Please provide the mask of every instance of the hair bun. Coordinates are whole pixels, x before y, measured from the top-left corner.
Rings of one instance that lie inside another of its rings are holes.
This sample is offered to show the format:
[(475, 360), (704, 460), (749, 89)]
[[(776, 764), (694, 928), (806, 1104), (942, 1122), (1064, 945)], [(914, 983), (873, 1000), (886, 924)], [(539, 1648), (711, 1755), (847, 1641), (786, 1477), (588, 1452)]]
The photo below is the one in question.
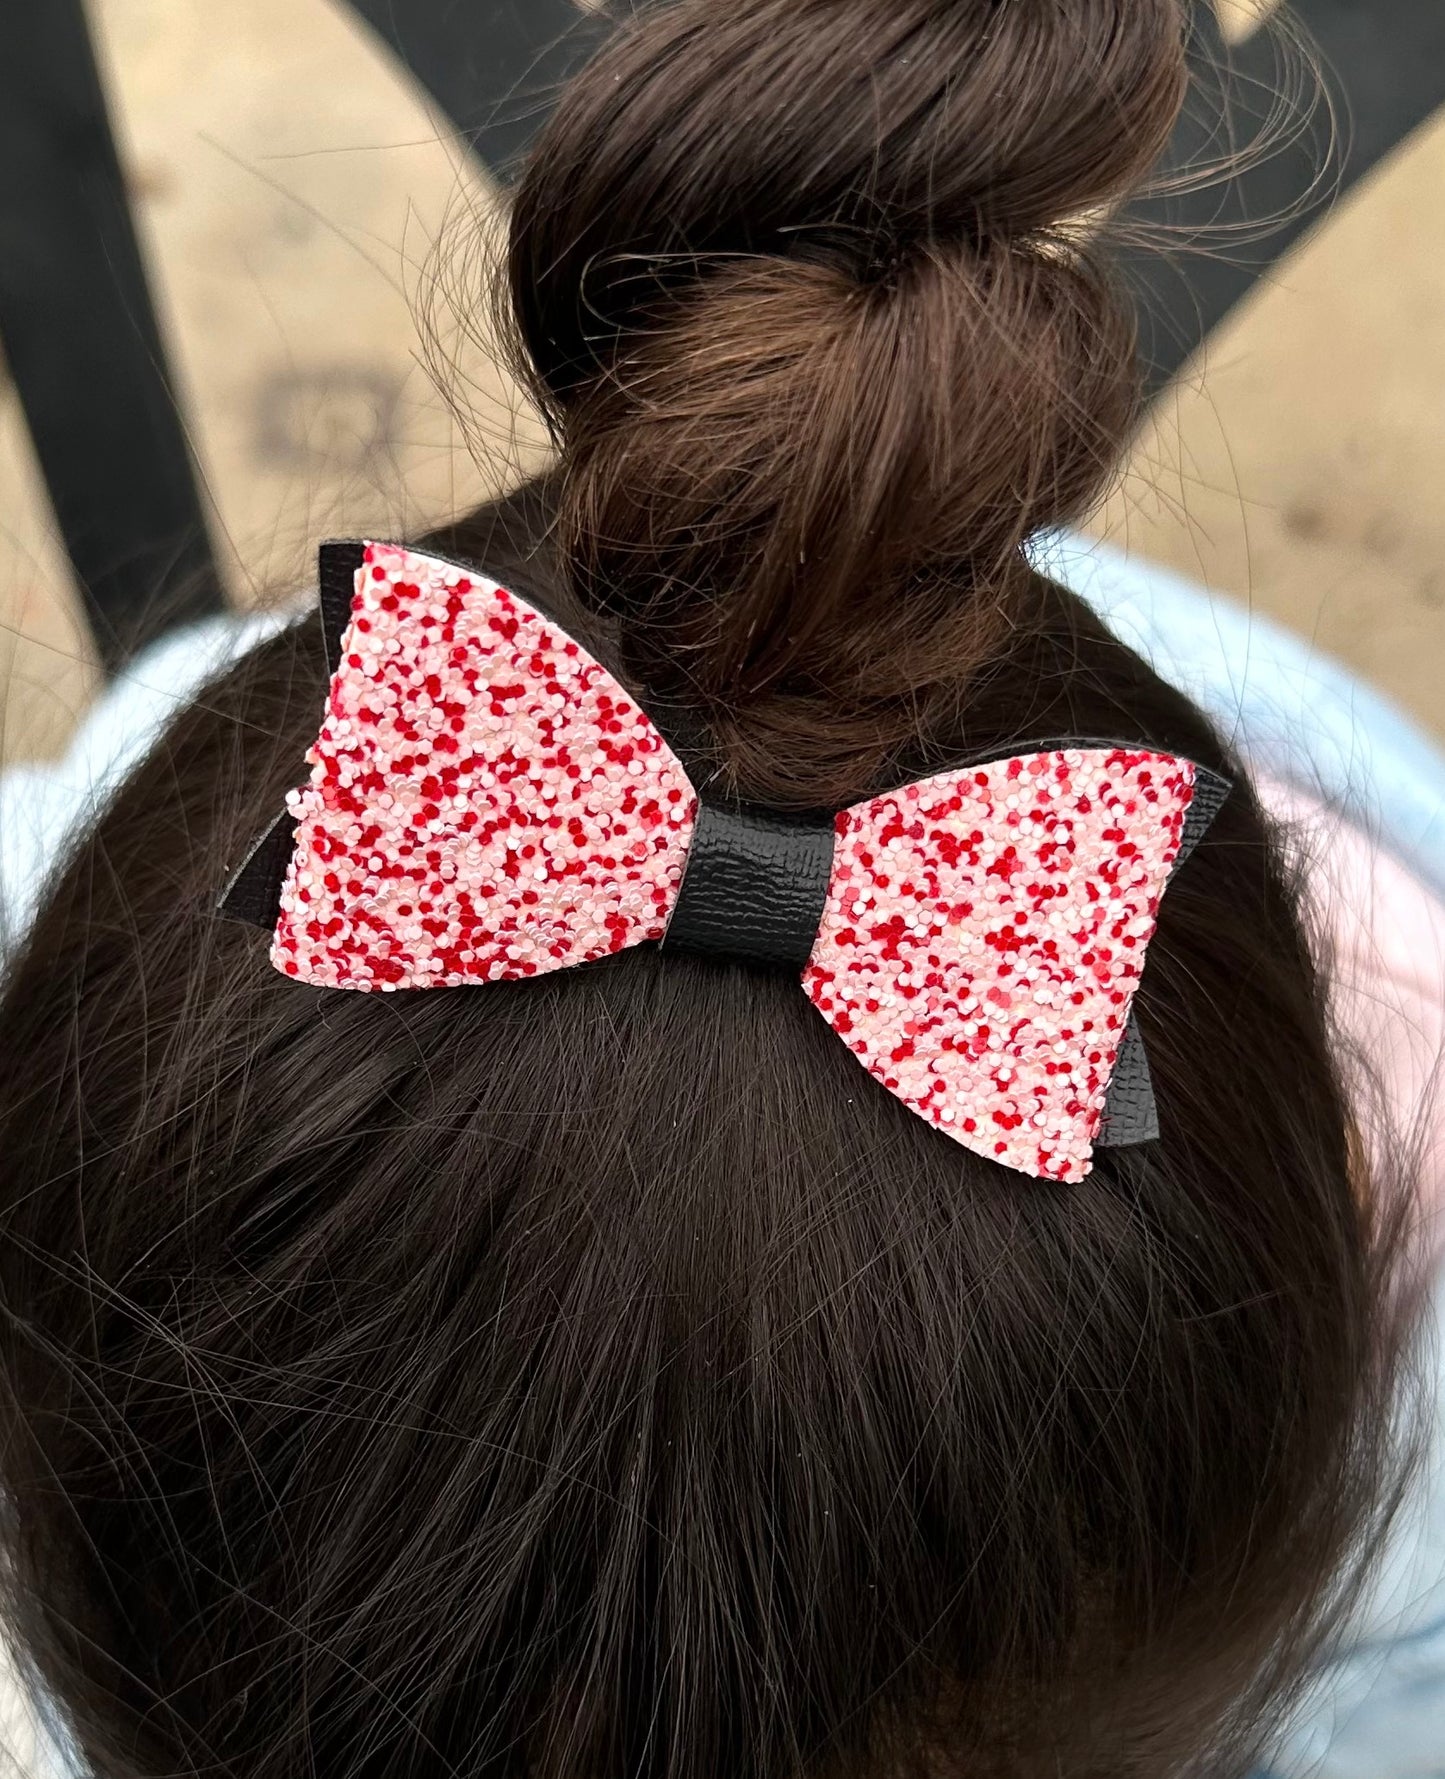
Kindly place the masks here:
[(561, 536), (583, 597), (619, 615), (638, 672), (676, 680), (757, 745), (745, 777), (804, 800), (823, 772), (816, 746), (794, 777), (760, 763), (781, 758), (769, 711), (794, 728), (803, 705), (822, 751), (847, 754), (863, 711), (883, 726), (941, 675), (958, 681), (983, 657), (1023, 538), (1087, 506), (1114, 462), (1138, 402), (1132, 316), (1081, 244), (1056, 226), (1127, 191), (1166, 142), (1184, 87), (1177, 0), (733, 0), (677, 0), (627, 27), (567, 91), (522, 180), (511, 221), (510, 292), (533, 383), (563, 442)]

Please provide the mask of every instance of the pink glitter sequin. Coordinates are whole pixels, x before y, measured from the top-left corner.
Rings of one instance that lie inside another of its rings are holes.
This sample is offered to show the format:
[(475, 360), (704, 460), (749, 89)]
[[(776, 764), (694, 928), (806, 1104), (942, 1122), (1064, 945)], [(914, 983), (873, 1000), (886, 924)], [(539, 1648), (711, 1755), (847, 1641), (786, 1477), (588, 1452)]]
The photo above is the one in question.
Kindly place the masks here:
[(489, 580), (395, 545), (367, 544), (324, 726), (310, 755), (311, 781), (288, 800), (299, 830), (271, 955), (278, 969), (314, 985), (365, 990), (439, 987), (523, 977), (578, 965), (663, 935), (683, 874), (697, 803), (691, 785), (656, 729), (615, 680), (573, 641), (531, 608)]
[[(580, 646), (522, 601), (484, 577), (394, 545), (368, 544), (309, 782), (288, 800), (299, 827), (271, 955), (278, 968), (308, 984), (366, 990), (454, 986), (562, 970), (664, 935), (684, 874), (698, 800), (679, 763), (641, 708)], [(1042, 753), (940, 776), (841, 813), (827, 907), (803, 988), (876, 1080), (919, 1115), (970, 1149), (1031, 1175), (1068, 1182), (1084, 1179), (1160, 901), (1194, 793), (1194, 767), (1154, 751), (1075, 749)]]
[(838, 817), (835, 867), (825, 916), (803, 987), (874, 1077), (928, 1121), (976, 1152), (1038, 1177), (1077, 1182), (1090, 1172), (1092, 1147), (1159, 905), (1194, 791), (1192, 765), (1154, 752), (1078, 749), (1035, 755), (944, 775), (847, 811)]

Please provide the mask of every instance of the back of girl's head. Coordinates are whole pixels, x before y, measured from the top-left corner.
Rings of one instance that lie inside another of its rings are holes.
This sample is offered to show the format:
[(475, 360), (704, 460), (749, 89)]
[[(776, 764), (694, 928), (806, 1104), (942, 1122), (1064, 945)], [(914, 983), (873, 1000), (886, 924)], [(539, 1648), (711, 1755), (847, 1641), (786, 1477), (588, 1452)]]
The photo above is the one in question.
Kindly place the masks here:
[[(0, 1324), (13, 1619), (98, 1773), (636, 1775), (778, 1779), (803, 1771), (1154, 1775), (1242, 1761), (1364, 1528), (1387, 1441), (1397, 1217), (1362, 1170), (1293, 887), (1243, 780), (1165, 899), (1137, 1002), (1163, 1128), (1157, 1144), (1102, 1151), (1082, 1184), (1046, 1184), (964, 1151), (875, 1085), (784, 975), (642, 947), (580, 970), (482, 988), (365, 997), (300, 987), (267, 967), (262, 937), (213, 917), (216, 886), (298, 776), (326, 691), (320, 626), (302, 623), (257, 651), (187, 711), (77, 851), (11, 976), (0, 1022)], [(1137, 182), (1167, 139), (1184, 83), (1175, 0), (679, 0), (633, 21), (567, 92), (515, 195), (509, 269), (518, 353), (559, 441), (556, 473), (438, 540), (547, 604), (643, 695), (696, 711), (727, 787), (776, 807), (839, 807), (953, 761), (1054, 736), (1140, 740), (1241, 777), (1205, 720), (1024, 559), (1030, 534), (1081, 514), (1106, 482), (1135, 410), (1132, 326), (1103, 264), (1097, 220)]]

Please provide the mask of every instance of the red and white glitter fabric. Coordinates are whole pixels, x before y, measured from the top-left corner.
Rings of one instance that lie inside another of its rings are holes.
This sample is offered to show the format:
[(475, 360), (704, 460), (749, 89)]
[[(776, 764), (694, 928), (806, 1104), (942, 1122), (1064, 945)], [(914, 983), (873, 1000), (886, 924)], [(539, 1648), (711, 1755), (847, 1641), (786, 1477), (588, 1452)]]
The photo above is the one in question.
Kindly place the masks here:
[(803, 987), (874, 1077), (919, 1114), (975, 1150), (1037, 1177), (1073, 1182), (1085, 1177), (1160, 899), (1181, 842), (1196, 777), (1191, 764), (1152, 752), (1077, 750), (1036, 754), (942, 775), (840, 814), (830, 897)]
[[(309, 783), (288, 800), (298, 830), (271, 955), (279, 970), (313, 985), (371, 991), (470, 985), (568, 968), (664, 936), (684, 875), (698, 805), (695, 790), (650, 719), (610, 674), (549, 620), (487, 578), (396, 545), (367, 544)], [(945, 774), (841, 813), (828, 902), (803, 989), (876, 1080), (931, 1124), (972, 1150), (1037, 1177), (1071, 1182), (1084, 1178), (1163, 889), (1178, 852), (1195, 782), (1190, 763), (1149, 751), (1072, 748)]]
[(336, 988), (396, 990), (513, 979), (585, 963), (664, 934), (683, 874), (697, 801), (692, 786), (658, 731), (618, 683), (563, 632), (495, 583), (441, 561), (391, 545), (367, 544), (323, 729), (310, 754), (311, 781), (287, 801), (299, 825), (272, 954), (278, 968), (309, 983)]

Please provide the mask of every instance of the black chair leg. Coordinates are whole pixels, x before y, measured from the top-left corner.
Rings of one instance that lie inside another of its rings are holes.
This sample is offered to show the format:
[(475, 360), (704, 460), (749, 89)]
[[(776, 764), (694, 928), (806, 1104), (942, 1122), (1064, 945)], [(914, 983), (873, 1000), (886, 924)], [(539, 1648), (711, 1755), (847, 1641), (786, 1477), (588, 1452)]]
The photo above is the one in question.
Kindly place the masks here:
[(5, 88), (0, 107), (0, 339), (23, 406), (59, 525), (92, 619), (101, 657), (112, 668), (169, 623), (220, 609), (222, 598), (184, 429), (168, 381), (162, 344), (131, 217), (81, 0), (0, 4), (0, 62)]

